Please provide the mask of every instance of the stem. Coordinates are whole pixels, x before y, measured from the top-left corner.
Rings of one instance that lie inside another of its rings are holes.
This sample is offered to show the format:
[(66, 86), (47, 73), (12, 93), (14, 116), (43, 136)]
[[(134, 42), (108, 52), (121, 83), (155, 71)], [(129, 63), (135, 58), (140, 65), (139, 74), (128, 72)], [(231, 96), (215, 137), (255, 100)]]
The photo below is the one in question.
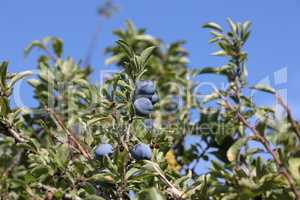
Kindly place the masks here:
[(52, 116), (54, 120), (66, 133), (69, 139), (76, 145), (78, 149), (85, 158), (89, 160), (92, 159), (90, 154), (89, 154), (87, 150), (86, 151), (77, 139), (71, 132), (64, 124), (63, 122), (58, 115), (58, 114), (53, 111), (45, 106), (46, 111)]
[[(128, 122), (128, 126), (125, 133), (123, 139), (124, 137), (124, 141), (121, 141), (124, 147), (129, 153), (130, 156), (130, 154), (129, 149), (127, 144), (128, 144), (129, 140), (130, 142), (131, 132), (130, 134), (132, 124), (133, 122), (134, 114), (130, 113), (130, 114)], [(132, 83), (131, 84), (133, 87), (132, 91), (130, 92), (130, 96), (129, 101), (133, 102), (134, 101), (135, 87), (135, 80), (128, 80)]]
[(17, 142), (26, 142), (27, 140), (28, 139), (24, 137), (13, 129), (12, 128), (8, 128), (8, 132), (14, 137)]
[(126, 146), (129, 140), (131, 135), (130, 130), (131, 130), (132, 122), (129, 121), (129, 123), (125, 134), (124, 141), (126, 144)]
[(182, 199), (184, 199), (184, 192), (181, 191), (176, 188), (165, 176), (161, 171), (161, 169), (156, 165), (158, 164), (154, 163), (153, 166), (155, 170), (159, 175), (164, 182), (172, 189), (170, 190), (172, 194), (174, 194), (177, 198)]
[(84, 66), (86, 66), (90, 65), (90, 62), (92, 57), (98, 40), (100, 35), (101, 29), (101, 24), (99, 21), (99, 25), (98, 23), (94, 34), (95, 35), (93, 35), (89, 44), (88, 48), (84, 62)]
[(288, 119), (291, 123), (292, 127), (295, 132), (297, 136), (299, 141), (300, 141), (300, 131), (299, 127), (296, 122), (292, 115), (292, 113), (290, 109), (286, 103), (284, 101), (281, 96), (280, 96), (276, 94), (275, 96), (278, 101), (279, 104), (284, 108), (287, 113), (287, 117)]
[(0, 125), (4, 127), (3, 128), (17, 141), (15, 142), (20, 142), (20, 143), (28, 141), (28, 138), (27, 138), (21, 134), (19, 133), (15, 130), (13, 128), (10, 124), (10, 122), (4, 119), (2, 124), (0, 121)]

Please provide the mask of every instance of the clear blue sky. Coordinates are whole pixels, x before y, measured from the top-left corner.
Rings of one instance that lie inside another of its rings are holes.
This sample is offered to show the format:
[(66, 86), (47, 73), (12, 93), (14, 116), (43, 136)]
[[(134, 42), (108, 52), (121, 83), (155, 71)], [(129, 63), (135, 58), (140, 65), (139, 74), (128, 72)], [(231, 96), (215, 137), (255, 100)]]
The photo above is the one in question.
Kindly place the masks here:
[[(116, 38), (112, 36), (111, 31), (124, 25), (125, 20), (132, 19), (140, 27), (146, 27), (148, 32), (169, 42), (179, 39), (187, 39), (186, 47), (190, 52), (190, 66), (204, 66), (221, 64), (223, 60), (208, 55), (215, 49), (207, 42), (210, 36), (207, 31), (199, 26), (208, 21), (215, 21), (224, 25), (227, 16), (239, 21), (248, 20), (253, 21), (253, 29), (252, 36), (248, 43), (250, 82), (254, 83), (272, 74), (283, 67), (288, 67), (288, 82), (274, 87), (279, 88), (287, 88), (289, 103), (294, 109), (295, 114), (300, 118), (300, 97), (299, 93), (300, 73), (300, 0), (185, 0), (143, 0), (121, 0), (115, 1), (121, 8), (120, 12), (111, 19), (103, 24), (100, 40), (92, 61), (95, 68), (93, 80), (96, 80), (100, 69), (104, 67), (103, 47), (114, 42)], [(86, 1), (56, 0), (0, 0), (0, 23), (1, 27), (0, 36), (0, 60), (7, 60), (11, 62), (10, 71), (16, 71), (27, 70), (36, 68), (33, 57), (24, 60), (23, 50), (31, 41), (51, 35), (61, 37), (65, 42), (65, 55), (70, 55), (78, 59), (85, 56), (90, 39), (99, 21), (96, 10), (103, 1), (90, 0)], [(23, 97), (29, 105), (33, 103), (28, 92), (24, 92)], [(24, 91), (31, 91), (25, 86)]]

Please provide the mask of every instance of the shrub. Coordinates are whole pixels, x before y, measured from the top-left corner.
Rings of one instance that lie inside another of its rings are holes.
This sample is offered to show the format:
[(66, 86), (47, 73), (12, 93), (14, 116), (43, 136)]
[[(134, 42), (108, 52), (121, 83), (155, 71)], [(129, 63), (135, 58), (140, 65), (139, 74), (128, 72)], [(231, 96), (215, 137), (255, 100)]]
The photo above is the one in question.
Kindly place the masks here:
[[(228, 19), (230, 30), (226, 31), (219, 25), (212, 22), (205, 24), (203, 28), (209, 28), (213, 36), (210, 42), (216, 44), (220, 49), (214, 55), (228, 58), (228, 62), (222, 66), (214, 67), (188, 68), (188, 53), (183, 47), (184, 42), (179, 41), (166, 45), (160, 40), (146, 33), (144, 29), (138, 29), (129, 21), (125, 30), (118, 30), (114, 32), (120, 39), (117, 43), (107, 48), (106, 53), (110, 55), (106, 63), (113, 63), (119, 67), (120, 71), (116, 73), (102, 85), (97, 86), (89, 82), (90, 68), (68, 57), (63, 56), (63, 41), (54, 37), (48, 37), (40, 41), (35, 41), (24, 50), (27, 56), (34, 49), (41, 49), (42, 53), (37, 61), (38, 73), (36, 77), (27, 81), (34, 88), (34, 97), (39, 106), (29, 109), (11, 107), (10, 100), (15, 83), (19, 80), (31, 75), (31, 72), (9, 73), (7, 61), (0, 63), (0, 171), (2, 175), (0, 179), (0, 199), (161, 199), (212, 199), (216, 200), (245, 199), (299, 199), (300, 173), (299, 144), (300, 134), (299, 123), (293, 117), (290, 109), (271, 87), (259, 84), (250, 87), (247, 82), (247, 64), (248, 55), (243, 48), (250, 35), (250, 22), (236, 23)], [(257, 105), (245, 91), (250, 89), (257, 90), (273, 95), (287, 112), (287, 116), (280, 119), (276, 118), (274, 109)], [(196, 78), (205, 74), (213, 74), (225, 77), (229, 84), (224, 88), (215, 88), (209, 95), (199, 96)], [(192, 110), (201, 115), (195, 123), (190, 123)], [(190, 139), (191, 145), (187, 145), (186, 135), (195, 135), (199, 139)], [(145, 128), (146, 120), (152, 120), (156, 127)], [(98, 160), (93, 156), (95, 152), (99, 156), (110, 155)]]

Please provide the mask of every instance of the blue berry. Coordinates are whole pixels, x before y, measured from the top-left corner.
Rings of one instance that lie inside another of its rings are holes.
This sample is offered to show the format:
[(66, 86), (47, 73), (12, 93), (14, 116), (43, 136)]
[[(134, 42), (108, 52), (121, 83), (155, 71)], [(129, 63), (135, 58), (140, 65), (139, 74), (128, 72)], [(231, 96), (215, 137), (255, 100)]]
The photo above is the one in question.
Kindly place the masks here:
[(132, 155), (134, 159), (139, 160), (150, 160), (152, 156), (152, 151), (149, 145), (142, 143), (138, 144), (136, 144), (133, 148), (131, 152)]
[(136, 93), (139, 95), (153, 95), (155, 93), (156, 89), (154, 82), (150, 80), (145, 80), (141, 81), (138, 81), (136, 85)]
[(153, 106), (152, 102), (147, 98), (143, 97), (139, 98), (137, 98), (134, 102), (135, 112), (136, 110), (137, 115), (144, 116), (146, 116), (150, 114), (153, 110), (154, 109)]
[(113, 152), (113, 148), (111, 144), (101, 144), (96, 148), (95, 152), (96, 156), (96, 158), (104, 157), (103, 156), (112, 154)]
[(155, 94), (151, 96), (151, 101), (154, 105), (155, 104), (159, 101), (159, 97), (157, 93), (155, 93)]
[(157, 93), (152, 94), (154, 95), (142, 94), (144, 95), (140, 95), (136, 94), (135, 96), (135, 100), (136, 99), (144, 97), (148, 99), (153, 103), (151, 104), (155, 104), (159, 101), (159, 97)]

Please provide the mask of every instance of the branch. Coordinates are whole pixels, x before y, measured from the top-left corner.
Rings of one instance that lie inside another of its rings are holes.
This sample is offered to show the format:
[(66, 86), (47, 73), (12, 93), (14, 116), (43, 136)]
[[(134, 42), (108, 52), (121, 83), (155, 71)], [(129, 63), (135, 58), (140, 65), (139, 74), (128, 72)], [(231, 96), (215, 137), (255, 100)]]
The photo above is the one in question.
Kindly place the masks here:
[[(61, 143), (59, 144), (63, 144), (66, 142), (57, 137), (50, 131), (49, 132), (50, 137), (51, 137), (56, 140), (57, 140), (57, 142)], [(73, 146), (69, 144), (69, 147), (73, 149), (73, 150), (77, 150), (78, 149)]]
[(129, 154), (130, 158), (131, 156), (127, 143), (128, 144), (130, 137), (131, 133), (130, 132), (131, 126), (131, 122), (129, 122), (129, 123), (123, 138), (122, 137), (121, 142), (124, 147)]
[(58, 115), (58, 114), (53, 111), (45, 106), (46, 111), (50, 114), (56, 123), (64, 130), (71, 141), (76, 145), (78, 149), (85, 158), (89, 160), (92, 159), (90, 154), (89, 154), (87, 150), (86, 151), (77, 139), (71, 132), (64, 124), (63, 122)]
[(27, 138), (26, 138), (13, 129), (12, 128), (8, 128), (8, 132), (14, 137), (16, 141), (22, 143), (22, 142), (26, 142), (27, 140)]
[(17, 142), (21, 143), (24, 142), (28, 141), (29, 139), (24, 136), (20, 133), (18, 132), (14, 129), (13, 128), (8, 120), (4, 119), (2, 120), (4, 121), (0, 122), (0, 126), (4, 128), (3, 129), (11, 135), (16, 141)]
[(287, 117), (288, 119), (291, 123), (292, 127), (295, 132), (297, 136), (299, 141), (300, 141), (300, 130), (298, 125), (297, 124), (295, 119), (293, 118), (292, 113), (290, 109), (286, 103), (284, 101), (281, 96), (280, 96), (276, 94), (275, 96), (279, 104), (284, 108), (287, 113)]
[(156, 163), (152, 163), (152, 165), (154, 169), (159, 175), (165, 184), (169, 186), (170, 188), (170, 190), (169, 191), (179, 199), (185, 199), (184, 196), (184, 192), (181, 191), (176, 188), (165, 176), (161, 171), (161, 170), (157, 164)]
[(100, 35), (101, 29), (101, 24), (99, 23), (96, 28), (95, 32), (89, 44), (88, 48), (84, 62), (84, 66), (89, 66), (90, 64), (91, 59), (93, 55), (96, 45)]

